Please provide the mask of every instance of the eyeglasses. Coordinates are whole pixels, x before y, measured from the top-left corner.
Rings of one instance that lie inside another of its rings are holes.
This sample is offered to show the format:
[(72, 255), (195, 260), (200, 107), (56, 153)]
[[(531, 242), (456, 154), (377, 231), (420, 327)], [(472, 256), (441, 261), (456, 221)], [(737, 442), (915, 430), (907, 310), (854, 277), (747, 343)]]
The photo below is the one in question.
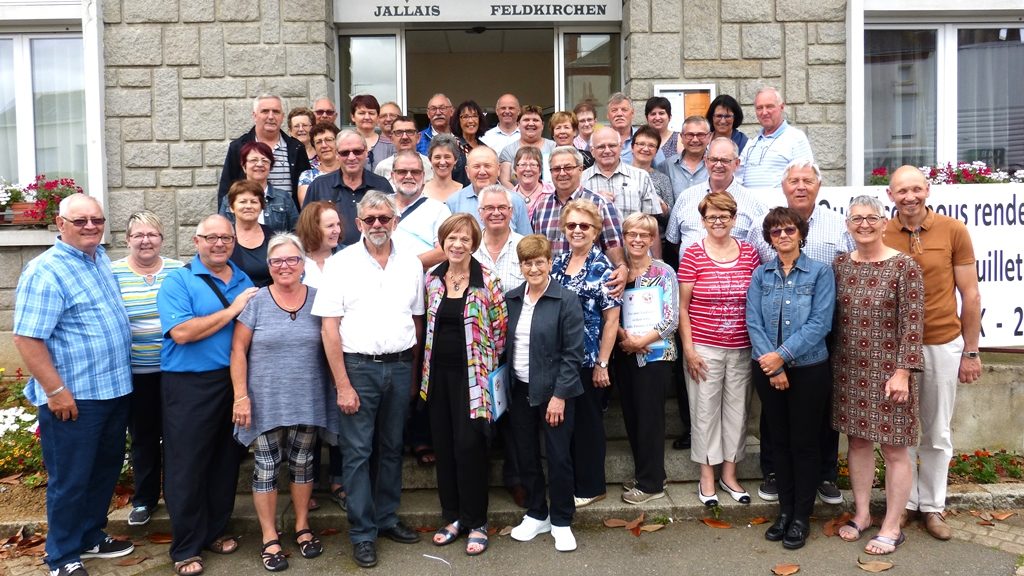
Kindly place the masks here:
[(734, 118), (734, 114), (714, 114), (713, 118), (716, 120), (729, 120)]
[(317, 109), (313, 111), (316, 116), (332, 116), (336, 115), (336, 111), (332, 109)]
[(316, 147), (324, 144), (332, 144), (336, 142), (336, 137), (326, 137), (324, 138), (315, 139), (313, 143)]
[(292, 125), (292, 129), (295, 130), (305, 129), (306, 130), (310, 129), (312, 126), (312, 124), (306, 123), (297, 123)]
[(710, 133), (707, 132), (686, 132), (682, 134), (686, 140), (701, 139), (705, 137)]
[(270, 165), (271, 161), (265, 157), (260, 157), (256, 158), (248, 158), (246, 161), (247, 164), (256, 165)]
[(346, 150), (338, 149), (338, 155), (342, 157), (355, 156), (357, 157), (362, 155), (366, 152), (366, 148), (360, 148), (356, 149), (344, 149)]
[(231, 244), (235, 241), (235, 237), (232, 235), (222, 235), (210, 234), (208, 235), (197, 235), (196, 238), (201, 238), (211, 245), (216, 244), (219, 242), (226, 245)]
[(393, 169), (394, 174), (399, 177), (403, 177), (408, 175), (413, 176), (419, 176), (423, 174), (425, 170), (419, 169)]
[(627, 239), (633, 239), (646, 240), (650, 238), (651, 234), (647, 232), (626, 232), (623, 236)]
[(273, 268), (281, 268), (287, 265), (289, 267), (295, 267), (302, 261), (302, 257), (298, 256), (292, 256), (288, 257), (283, 257), (267, 258), (267, 264)]
[(704, 216), (703, 218), (704, 222), (711, 224), (718, 223), (725, 223), (730, 221), (734, 217), (731, 215), (713, 215), (709, 216)]
[(392, 131), (393, 135), (400, 137), (407, 136), (412, 136), (418, 132), (414, 129), (398, 130), (396, 129)]
[(631, 144), (633, 148), (642, 149), (652, 149), (652, 150), (657, 148), (657, 144), (653, 142), (645, 141), (635, 141)]
[(441, 106), (429, 106), (427, 109), (428, 113), (432, 114), (445, 111), (451, 108), (450, 106), (445, 105)]
[(479, 115), (475, 114), (462, 114), (458, 117), (462, 120), (475, 119), (479, 119)]
[(386, 225), (395, 218), (392, 216), (370, 216), (363, 218), (358, 218), (368, 226), (373, 226), (377, 221), (382, 225)]
[(790, 237), (794, 236), (798, 230), (796, 226), (787, 226), (780, 228), (775, 228), (771, 229), (769, 233), (772, 238), (779, 238), (783, 234)]
[(598, 151), (603, 150), (609, 150), (617, 148), (621, 145), (617, 144), (602, 144), (600, 145), (593, 146), (593, 149)]
[(387, 119), (391, 120), (396, 118), (400, 115), (393, 113), (380, 113), (378, 116), (379, 119)]
[(500, 205), (496, 206), (483, 206), (478, 209), (485, 214), (494, 213), (501, 213), (509, 211), (511, 207), (507, 205)]
[(536, 162), (521, 162), (516, 164), (516, 167), (522, 169), (539, 169), (540, 164)]
[(550, 170), (552, 174), (565, 173), (570, 173), (575, 170), (578, 169), (579, 165), (566, 165), (564, 166), (551, 166)]
[(721, 165), (727, 165), (732, 163), (737, 159), (733, 158), (707, 157), (707, 163), (712, 166), (720, 164)]
[(870, 226), (874, 226), (878, 224), (882, 219), (882, 217), (877, 215), (870, 215), (866, 216), (857, 215), (846, 218), (851, 225), (858, 226), (866, 222)]
[(81, 218), (73, 219), (69, 219), (62, 216), (62, 219), (77, 228), (83, 228), (90, 223), (97, 227), (103, 226), (106, 220), (104, 217)]
[(594, 226), (588, 223), (566, 222), (565, 227), (570, 231), (575, 231), (578, 227), (581, 231), (586, 232), (590, 230)]
[(128, 236), (129, 239), (133, 241), (141, 241), (145, 240), (154, 241), (163, 237), (163, 235), (159, 233), (135, 233)]

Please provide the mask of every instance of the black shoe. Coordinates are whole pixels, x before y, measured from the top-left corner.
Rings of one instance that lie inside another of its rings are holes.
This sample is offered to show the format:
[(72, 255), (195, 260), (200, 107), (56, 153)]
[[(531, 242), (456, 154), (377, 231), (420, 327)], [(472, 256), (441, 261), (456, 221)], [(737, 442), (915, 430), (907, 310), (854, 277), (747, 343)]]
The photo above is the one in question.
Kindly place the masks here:
[(758, 496), (765, 501), (773, 502), (778, 500), (778, 491), (776, 478), (774, 473), (769, 473), (758, 487)]
[(151, 521), (152, 513), (155, 508), (143, 505), (134, 506), (128, 517), (128, 526), (141, 526), (146, 524)]
[(817, 494), (822, 502), (832, 505), (843, 504), (843, 496), (841, 492), (834, 482), (828, 481), (822, 481), (817, 488)]
[(783, 540), (791, 521), (791, 517), (789, 514), (781, 513), (777, 518), (773, 524), (768, 529), (765, 533), (765, 539), (769, 541), (776, 542)]
[(73, 561), (65, 564), (59, 568), (54, 570), (49, 570), (50, 576), (88, 576), (88, 575), (82, 563), (77, 561)]
[(783, 546), (787, 549), (798, 549), (804, 546), (809, 533), (809, 525), (807, 520), (799, 519), (794, 519), (790, 524), (783, 538)]
[(92, 558), (115, 558), (131, 554), (134, 550), (134, 544), (129, 540), (116, 540), (107, 535), (104, 540), (97, 545), (80, 553), (81, 559)]
[(375, 566), (378, 562), (375, 541), (364, 541), (354, 544), (353, 549), (353, 559), (360, 567), (367, 568)]
[(398, 543), (409, 544), (420, 542), (421, 538), (419, 534), (399, 521), (393, 527), (379, 531), (379, 535), (386, 537)]
[(689, 435), (685, 435), (687, 436), (682, 436), (673, 441), (672, 448), (676, 450), (685, 450), (691, 448), (691, 439)]

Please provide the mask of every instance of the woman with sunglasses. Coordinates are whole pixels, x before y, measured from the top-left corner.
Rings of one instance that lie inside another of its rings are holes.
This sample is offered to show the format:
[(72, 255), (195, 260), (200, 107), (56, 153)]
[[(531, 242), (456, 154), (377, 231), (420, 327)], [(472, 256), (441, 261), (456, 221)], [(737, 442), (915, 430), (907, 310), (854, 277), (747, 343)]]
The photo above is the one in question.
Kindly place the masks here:
[(291, 479), (290, 494), (295, 516), (294, 539), (302, 558), (315, 558), (323, 553), (322, 541), (309, 529), (308, 513), (314, 478), (312, 450), (316, 438), (324, 428), (337, 433), (336, 399), (332, 381), (327, 376), (326, 361), (321, 340), (321, 318), (310, 314), (317, 290), (302, 283), (305, 255), (300, 241), (292, 234), (277, 234), (269, 242), (266, 261), (274, 283), (257, 292), (248, 302), (237, 320), (233, 336), (230, 367), (234, 396), (232, 409), (235, 441), (254, 450), (255, 462), (252, 484), (253, 498), (262, 533), (261, 561), (266, 570), (275, 572), (287, 569), (288, 563), (276, 528), (277, 474), (283, 462), (287, 462)]
[(772, 452), (778, 489), (780, 512), (765, 534), (767, 540), (782, 543), (786, 549), (797, 549), (805, 544), (810, 528), (809, 520), (815, 500), (819, 475), (819, 428), (828, 414), (832, 377), (825, 339), (831, 328), (835, 302), (835, 282), (831, 267), (812, 259), (800, 250), (806, 241), (809, 224), (799, 213), (788, 207), (772, 208), (763, 220), (762, 237), (774, 248), (777, 257), (759, 267), (753, 274), (747, 294), (746, 320), (752, 346), (752, 376), (770, 432), (771, 445), (761, 447)]
[(575, 473), (575, 505), (578, 509), (606, 497), (605, 463), (606, 443), (602, 405), (603, 389), (610, 385), (609, 360), (615, 344), (622, 300), (611, 295), (607, 284), (615, 268), (595, 243), (602, 229), (602, 219), (595, 204), (588, 200), (574, 200), (567, 202), (561, 213), (560, 224), (571, 249), (556, 257), (552, 263), (551, 276), (557, 282), (577, 294), (583, 309), (584, 323), (584, 358), (579, 372), (584, 392), (576, 400), (575, 429), (573, 435), (573, 453)]
[(680, 296), (679, 332), (686, 363), (686, 385), (690, 405), (692, 446), (691, 459), (702, 466), (698, 492), (699, 500), (709, 508), (718, 505), (714, 466), (721, 465), (719, 485), (741, 504), (750, 504), (750, 496), (739, 483), (736, 474), (736, 465), (745, 455), (747, 405), (750, 391), (750, 345), (745, 318), (746, 296), (752, 273), (760, 263), (756, 248), (748, 243), (734, 239), (730, 234), (736, 220), (737, 203), (729, 192), (711, 192), (699, 203), (698, 208), (707, 237), (685, 249), (681, 257), (678, 273)]

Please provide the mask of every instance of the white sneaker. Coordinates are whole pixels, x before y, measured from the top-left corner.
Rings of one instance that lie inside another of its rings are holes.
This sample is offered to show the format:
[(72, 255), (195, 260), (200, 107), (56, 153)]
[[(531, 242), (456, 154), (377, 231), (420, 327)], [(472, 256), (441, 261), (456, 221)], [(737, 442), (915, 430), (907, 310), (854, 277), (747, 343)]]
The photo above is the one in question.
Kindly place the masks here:
[(551, 534), (555, 541), (555, 549), (560, 552), (567, 552), (574, 551), (577, 547), (576, 540), (569, 526), (553, 526), (550, 528)]
[(549, 517), (544, 520), (537, 520), (525, 514), (522, 522), (512, 530), (510, 534), (512, 538), (518, 541), (530, 541), (538, 535), (544, 533), (550, 532), (552, 528)]

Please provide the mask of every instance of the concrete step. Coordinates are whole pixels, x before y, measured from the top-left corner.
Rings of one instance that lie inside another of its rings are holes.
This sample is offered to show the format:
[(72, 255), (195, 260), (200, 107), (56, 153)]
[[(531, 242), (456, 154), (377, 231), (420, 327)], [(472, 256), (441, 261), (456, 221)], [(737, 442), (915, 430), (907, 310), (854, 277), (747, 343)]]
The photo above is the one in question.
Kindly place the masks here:
[[(605, 464), (606, 481), (619, 484), (633, 478), (633, 461), (627, 440), (622, 439), (608, 440)], [(670, 482), (692, 482), (699, 479), (700, 467), (698, 463), (691, 461), (691, 450), (674, 450), (671, 445), (672, 438), (665, 440), (665, 459), (666, 473)], [(406, 455), (403, 461), (403, 490), (436, 489), (436, 475), (433, 467), (419, 466), (414, 457)], [(749, 481), (760, 480), (761, 476), (759, 465), (760, 443), (756, 437), (747, 435), (746, 456), (737, 464), (737, 474), (740, 479)], [(496, 450), (491, 453), (490, 464), (490, 487), (502, 487), (502, 467), (504, 458), (501, 450)], [(254, 462), (251, 456), (243, 461), (239, 476), (238, 493), (251, 493), (251, 481)], [(328, 461), (326, 450), (322, 461), (325, 469)]]
[[(696, 482), (670, 483), (666, 489), (666, 496), (639, 506), (625, 503), (621, 499), (622, 490), (620, 485), (608, 484), (606, 499), (577, 510), (574, 522), (574, 526), (595, 526), (612, 517), (630, 520), (644, 512), (648, 521), (658, 516), (663, 516), (677, 521), (711, 516), (711, 511), (698, 501)], [(440, 508), (436, 490), (405, 490), (399, 514), (403, 522), (412, 527), (427, 527), (436, 529), (440, 522)], [(748, 480), (743, 487), (752, 494), (752, 503), (745, 506), (734, 501), (722, 490), (718, 491), (722, 519), (737, 525), (745, 526), (752, 519), (759, 517), (773, 519), (778, 512), (778, 504), (761, 501), (756, 494), (757, 483)], [(171, 531), (170, 522), (162, 502), (150, 523), (142, 527), (127, 527), (128, 507), (111, 512), (108, 530), (114, 534), (128, 534), (138, 538), (150, 533)], [(500, 528), (519, 523), (525, 511), (516, 506), (506, 491), (500, 488), (491, 488), (488, 518), (492, 527)], [(259, 534), (259, 525), (251, 497), (247, 494), (238, 494), (229, 531), (239, 534)], [(322, 494), (317, 494), (322, 508), (310, 513), (311, 524), (314, 529), (336, 528), (344, 534), (347, 529), (347, 521), (344, 511)], [(289, 536), (294, 528), (294, 513), (286, 492), (279, 498), (276, 517), (279, 529)], [(816, 502), (814, 515), (822, 519), (837, 516), (852, 505), (852, 493), (844, 492), (845, 504), (833, 506)], [(876, 500), (884, 506), (884, 497), (876, 496)]]

